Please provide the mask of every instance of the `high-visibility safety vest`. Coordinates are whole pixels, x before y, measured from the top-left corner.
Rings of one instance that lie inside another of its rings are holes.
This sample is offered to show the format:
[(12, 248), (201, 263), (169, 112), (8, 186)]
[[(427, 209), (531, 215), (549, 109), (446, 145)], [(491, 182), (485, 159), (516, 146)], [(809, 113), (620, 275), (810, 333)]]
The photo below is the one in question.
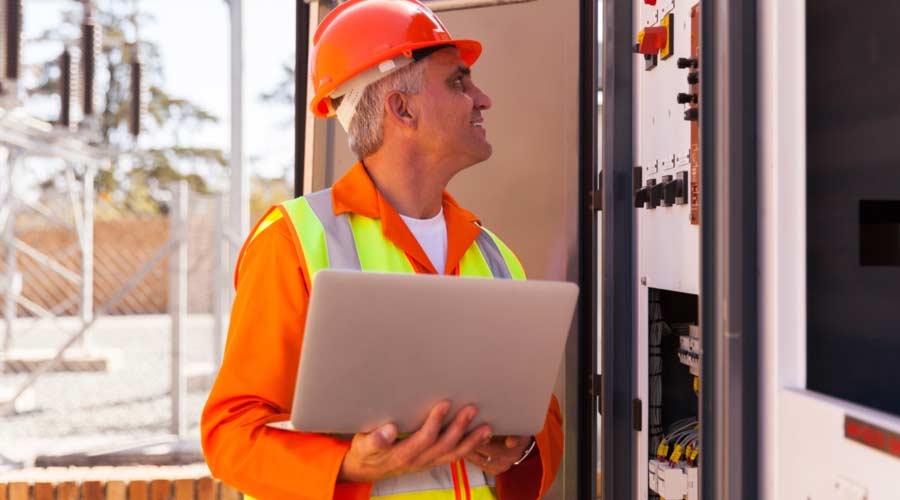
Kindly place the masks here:
[[(383, 236), (381, 221), (353, 213), (334, 214), (330, 188), (306, 196), (283, 202), (281, 206), (293, 225), (303, 250), (303, 254), (310, 279), (321, 269), (330, 268), (370, 271), (415, 273), (414, 267), (404, 252)], [(373, 486), (371, 498), (381, 500), (496, 500), (494, 479), (471, 464), (461, 460), (450, 465), (419, 473), (403, 475), (377, 482)], [(459, 274), (466, 276), (507, 279), (525, 279), (524, 271), (516, 256), (500, 239), (481, 226), (481, 231), (459, 262)], [(268, 225), (264, 220), (257, 230), (257, 235)]]
[[(329, 268), (389, 272), (415, 272), (412, 264), (404, 252), (383, 236), (381, 221), (353, 213), (334, 214), (330, 188), (309, 195), (284, 202), (281, 205), (293, 224), (301, 244), (310, 278), (319, 270)], [(517, 258), (501, 240), (482, 226), (481, 232), (460, 260), (460, 275), (491, 278), (511, 279), (525, 279), (525, 274)]]

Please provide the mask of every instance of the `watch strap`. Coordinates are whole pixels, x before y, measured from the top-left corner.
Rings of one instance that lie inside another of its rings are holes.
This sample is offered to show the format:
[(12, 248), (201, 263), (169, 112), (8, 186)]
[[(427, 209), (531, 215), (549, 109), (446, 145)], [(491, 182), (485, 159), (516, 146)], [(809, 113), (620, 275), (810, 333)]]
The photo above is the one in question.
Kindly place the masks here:
[(526, 460), (530, 455), (534, 449), (536, 445), (536, 441), (532, 436), (531, 443), (526, 449), (521, 457), (511, 465), (516, 466), (520, 464)]

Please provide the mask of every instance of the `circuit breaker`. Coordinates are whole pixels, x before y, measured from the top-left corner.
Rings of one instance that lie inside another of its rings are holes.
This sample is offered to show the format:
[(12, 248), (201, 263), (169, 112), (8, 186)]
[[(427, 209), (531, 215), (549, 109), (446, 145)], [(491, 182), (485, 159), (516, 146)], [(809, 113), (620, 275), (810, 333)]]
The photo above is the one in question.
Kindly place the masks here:
[(639, 468), (637, 488), (638, 498), (657, 499), (696, 498), (702, 446), (699, 440), (700, 341), (699, 314), (700, 254), (699, 207), (700, 152), (699, 107), (702, 102), (699, 62), (699, 5), (697, 1), (659, 0), (635, 0), (634, 64), (636, 153), (633, 184), (635, 218), (637, 230), (638, 322), (638, 397), (647, 410), (641, 413), (644, 421), (638, 434)]

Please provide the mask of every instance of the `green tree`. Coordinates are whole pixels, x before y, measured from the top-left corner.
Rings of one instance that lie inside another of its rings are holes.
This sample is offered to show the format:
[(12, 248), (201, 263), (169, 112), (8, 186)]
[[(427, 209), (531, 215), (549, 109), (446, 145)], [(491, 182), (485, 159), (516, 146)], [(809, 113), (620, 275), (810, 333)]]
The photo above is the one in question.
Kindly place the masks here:
[[(185, 143), (182, 138), (206, 125), (218, 122), (218, 117), (189, 100), (173, 95), (164, 88), (164, 70), (158, 45), (153, 41), (138, 37), (139, 28), (155, 21), (151, 15), (135, 11), (138, 3), (133, 0), (99, 0), (94, 3), (92, 17), (102, 28), (102, 49), (96, 65), (97, 93), (99, 105), (93, 126), (102, 146), (109, 148), (114, 156), (111, 166), (97, 175), (96, 189), (122, 204), (123, 208), (140, 211), (152, 210), (165, 211), (166, 205), (159, 194), (173, 181), (186, 179), (195, 191), (206, 192), (210, 179), (223, 178), (227, 160), (223, 150)], [(143, 134), (153, 138), (153, 147), (139, 147), (129, 132), (128, 123), (131, 110), (131, 60), (136, 49), (143, 65), (144, 98), (146, 109), (142, 122)], [(68, 43), (77, 48), (84, 16), (83, 7), (75, 5), (64, 10), (59, 24), (41, 34), (38, 40)], [(45, 61), (38, 85), (28, 92), (34, 97), (58, 95), (60, 87), (60, 74), (57, 58)]]

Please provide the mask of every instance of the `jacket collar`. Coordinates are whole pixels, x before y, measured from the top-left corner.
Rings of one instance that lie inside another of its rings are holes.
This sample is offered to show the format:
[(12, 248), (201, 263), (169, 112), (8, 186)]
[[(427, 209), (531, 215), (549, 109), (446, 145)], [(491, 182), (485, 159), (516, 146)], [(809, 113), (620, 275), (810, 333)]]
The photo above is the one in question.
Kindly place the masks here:
[[(392, 205), (377, 189), (361, 161), (357, 163), (332, 186), (332, 204), (335, 215), (347, 213), (355, 213), (369, 218), (382, 220), (382, 234), (394, 243), (428, 272), (435, 273), (435, 269), (417, 241)], [(448, 243), (446, 269), (447, 274), (458, 274), (458, 262), (480, 233), (480, 220), (471, 213), (460, 206), (450, 194), (445, 191), (441, 200), (448, 231)]]

